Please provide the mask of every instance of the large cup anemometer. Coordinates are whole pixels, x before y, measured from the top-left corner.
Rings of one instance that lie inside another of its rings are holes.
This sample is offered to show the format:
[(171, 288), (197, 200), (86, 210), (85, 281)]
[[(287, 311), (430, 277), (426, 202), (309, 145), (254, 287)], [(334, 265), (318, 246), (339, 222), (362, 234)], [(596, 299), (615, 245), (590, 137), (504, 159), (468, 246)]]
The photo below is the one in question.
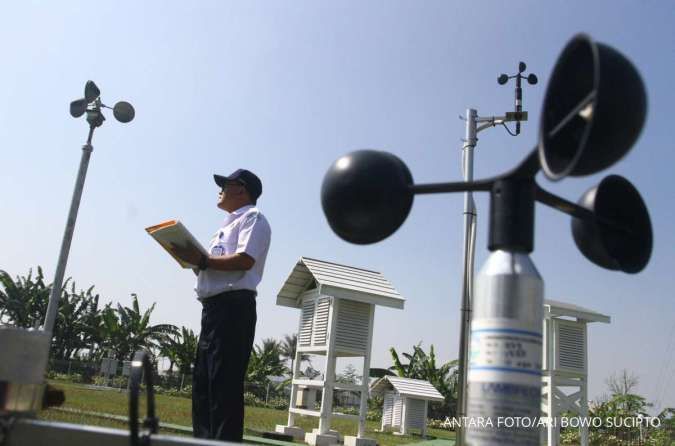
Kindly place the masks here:
[[(321, 191), (321, 202), (330, 227), (338, 236), (351, 243), (370, 244), (386, 239), (402, 225), (411, 209), (415, 195), (451, 192), (490, 192), (488, 257), (477, 278), (471, 329), (471, 352), (469, 361), (467, 414), (469, 418), (495, 419), (501, 416), (540, 417), (541, 399), (543, 281), (529, 256), (533, 249), (535, 200), (572, 216), (572, 235), (580, 251), (592, 262), (604, 268), (636, 274), (647, 265), (652, 251), (652, 231), (648, 211), (637, 189), (623, 177), (610, 175), (588, 191), (575, 204), (544, 190), (534, 179), (540, 169), (549, 180), (557, 181), (569, 176), (584, 176), (602, 171), (621, 159), (634, 144), (643, 126), (647, 109), (644, 85), (635, 67), (619, 52), (580, 33), (567, 44), (557, 61), (548, 84), (543, 104), (537, 145), (517, 167), (501, 175), (482, 180), (415, 185), (411, 172), (397, 156), (383, 151), (361, 150), (342, 156), (332, 164), (325, 176)], [(485, 425), (467, 428), (467, 441), (476, 445), (499, 444), (539, 444), (539, 431), (535, 428), (519, 428), (500, 426)], [(498, 82), (505, 83), (509, 76), (503, 75)]]

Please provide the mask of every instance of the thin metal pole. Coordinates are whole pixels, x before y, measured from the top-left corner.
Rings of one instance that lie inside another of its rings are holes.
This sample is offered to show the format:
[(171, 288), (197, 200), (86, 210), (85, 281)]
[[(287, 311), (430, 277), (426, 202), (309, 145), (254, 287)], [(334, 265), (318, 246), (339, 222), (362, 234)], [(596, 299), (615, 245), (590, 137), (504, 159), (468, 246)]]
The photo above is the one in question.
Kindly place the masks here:
[[(467, 384), (469, 336), (471, 319), (471, 300), (474, 265), (473, 264), (475, 241), (476, 210), (472, 192), (468, 191), (464, 195), (464, 208), (463, 213), (464, 229), (463, 252), (463, 271), (461, 296), (462, 300), (460, 312), (461, 320), (459, 355), (459, 373), (457, 411), (458, 420), (463, 420), (466, 415), (466, 394)], [(466, 109), (466, 123), (465, 142), (462, 152), (462, 170), (464, 180), (468, 182), (473, 180), (473, 151), (477, 142), (476, 134), (477, 120), (477, 111), (473, 109)], [(462, 446), (464, 442), (464, 432), (463, 423), (460, 424), (457, 434), (457, 445)]]
[(53, 332), (53, 328), (55, 323), (63, 280), (78, 212), (87, 171), (88, 165), (93, 148), (91, 142), (95, 126), (90, 126), (89, 132), (86, 144), (82, 148), (82, 154), (72, 199), (65, 230), (62, 242), (54, 280), (50, 294), (48, 306), (43, 328), (47, 332)]
[[(521, 82), (522, 78), (520, 72), (516, 77), (515, 101), (515, 109), (516, 113), (522, 112), (522, 89)], [(521, 127), (521, 123), (519, 119), (516, 122), (516, 135), (520, 134)]]

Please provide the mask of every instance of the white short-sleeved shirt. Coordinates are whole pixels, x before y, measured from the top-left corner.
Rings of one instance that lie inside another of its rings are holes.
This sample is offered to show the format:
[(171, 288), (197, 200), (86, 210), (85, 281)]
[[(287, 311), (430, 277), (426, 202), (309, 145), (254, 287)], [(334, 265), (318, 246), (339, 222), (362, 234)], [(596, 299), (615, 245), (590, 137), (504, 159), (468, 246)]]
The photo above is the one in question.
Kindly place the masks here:
[(210, 297), (226, 291), (243, 290), (250, 290), (255, 291), (262, 277), (271, 237), (271, 228), (266, 219), (254, 205), (246, 205), (227, 215), (222, 226), (214, 236), (209, 245), (208, 252), (214, 256), (230, 255), (237, 253), (246, 253), (256, 261), (250, 270), (232, 271), (221, 271), (213, 269), (207, 269), (199, 272), (195, 289), (199, 299)]

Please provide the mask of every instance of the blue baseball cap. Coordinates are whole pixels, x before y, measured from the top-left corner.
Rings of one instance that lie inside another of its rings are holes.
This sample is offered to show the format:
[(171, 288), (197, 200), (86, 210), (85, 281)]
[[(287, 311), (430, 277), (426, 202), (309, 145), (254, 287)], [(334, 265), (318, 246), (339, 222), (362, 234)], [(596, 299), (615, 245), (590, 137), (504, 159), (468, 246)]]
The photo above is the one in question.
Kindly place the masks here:
[(237, 181), (243, 184), (243, 185), (249, 194), (254, 204), (262, 193), (262, 184), (260, 179), (255, 174), (248, 170), (244, 169), (238, 169), (228, 176), (223, 176), (214, 174), (214, 179), (217, 185), (223, 188), (228, 181)]

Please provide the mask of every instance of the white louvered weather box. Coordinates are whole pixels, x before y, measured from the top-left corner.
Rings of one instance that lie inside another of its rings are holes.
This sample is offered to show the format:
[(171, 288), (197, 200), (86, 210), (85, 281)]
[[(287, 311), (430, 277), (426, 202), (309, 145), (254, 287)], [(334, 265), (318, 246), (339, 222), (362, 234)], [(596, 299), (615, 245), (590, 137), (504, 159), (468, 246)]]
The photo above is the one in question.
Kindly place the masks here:
[[(610, 323), (610, 317), (579, 306), (547, 299), (544, 303), (544, 339), (542, 389), (542, 416), (557, 418), (565, 411), (569, 411), (578, 416), (584, 417), (588, 416), (588, 344), (587, 327), (590, 322)], [(549, 423), (546, 430), (542, 432), (542, 443), (550, 446), (559, 445), (559, 423)], [(588, 428), (583, 426), (580, 430), (580, 442), (582, 446), (588, 445)]]
[[(363, 356), (368, 348), (368, 339), (370, 324), (370, 313), (372, 304), (341, 299), (337, 316), (336, 330), (335, 349), (339, 356)], [(322, 296), (315, 290), (303, 293), (301, 319), (297, 345), (306, 352), (320, 352), (326, 348), (328, 340), (328, 329), (329, 319), (333, 297)]]
[[(330, 417), (353, 418), (359, 420), (358, 437), (344, 437), (346, 446), (369, 444), (370, 440), (364, 438), (368, 390), (368, 380), (364, 379), (361, 384), (335, 383), (335, 366), (337, 357), (364, 357), (363, 377), (369, 375), (375, 305), (400, 309), (404, 308), (404, 299), (380, 272), (303, 257), (296, 264), (277, 296), (277, 304), (300, 309), (298, 343), (294, 365), (288, 425), (278, 425), (276, 431), (304, 438), (310, 444), (334, 444), (340, 435), (330, 430)], [(333, 390), (346, 390), (362, 393), (359, 416), (332, 412)], [(323, 380), (304, 379), (300, 374), (300, 358), (302, 354), (326, 355), (326, 366)], [(298, 388), (313, 387), (322, 389), (321, 407), (319, 411), (300, 407), (297, 398)], [(313, 432), (305, 434), (301, 429), (295, 426), (295, 415), (306, 415), (319, 417), (319, 428)]]
[(552, 330), (555, 337), (553, 344), (553, 369), (568, 372), (586, 374), (586, 338), (587, 328), (585, 323), (561, 319), (552, 319)]
[(408, 434), (410, 429), (419, 429), (422, 436), (426, 436), (426, 424), (428, 405), (429, 401), (443, 402), (445, 398), (428, 381), (390, 376), (385, 376), (372, 384), (370, 394), (383, 396), (383, 408), (381, 430), (394, 429), (395, 433)]

